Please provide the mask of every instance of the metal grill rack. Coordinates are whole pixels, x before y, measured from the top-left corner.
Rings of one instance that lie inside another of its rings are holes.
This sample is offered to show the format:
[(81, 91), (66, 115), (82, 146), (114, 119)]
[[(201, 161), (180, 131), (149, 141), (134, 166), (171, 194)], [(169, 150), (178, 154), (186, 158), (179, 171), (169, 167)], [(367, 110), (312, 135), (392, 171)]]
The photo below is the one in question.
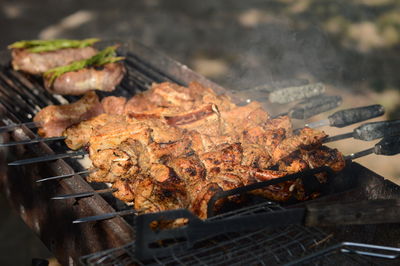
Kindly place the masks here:
[[(394, 260), (400, 257), (400, 248), (372, 245), (360, 243), (348, 242), (341, 242), (318, 251), (314, 253), (293, 261), (292, 261), (286, 265), (336, 265), (364, 265), (367, 263), (370, 265), (397, 265), (399, 262)], [(366, 261), (364, 256), (367, 256), (376, 258), (373, 262), (370, 260)], [(391, 259), (392, 261), (388, 260), (386, 259)]]
[[(187, 265), (237, 265), (249, 263), (253, 264), (258, 263), (262, 265), (270, 265), (281, 264), (289, 260), (298, 258), (321, 247), (326, 247), (326, 243), (330, 243), (331, 237), (316, 228), (307, 228), (300, 226), (291, 226), (286, 228), (281, 228), (273, 230), (269, 229), (265, 229), (244, 233), (225, 234), (203, 240), (195, 244), (191, 249), (173, 252), (170, 257), (162, 258), (158, 258), (154, 257), (152, 261), (138, 261), (134, 253), (135, 244), (134, 243), (115, 249), (86, 256), (82, 258), (82, 263), (89, 265), (103, 265), (101, 264), (117, 265), (122, 261), (125, 263), (137, 263), (141, 265), (148, 264), (172, 265), (176, 264)], [(262, 212), (271, 212), (284, 209), (275, 203), (267, 202), (258, 205), (230, 212), (209, 218), (211, 220), (225, 219), (231, 217), (249, 215)]]
[[(40, 186), (34, 183), (34, 179), (63, 174), (81, 170), (75, 159), (69, 159), (67, 164), (62, 160), (44, 165), (27, 167), (20, 169), (0, 169), (9, 174), (1, 183), (6, 184), (8, 193), (17, 209), (26, 204), (33, 208), (29, 216), (23, 217), (28, 225), (39, 234), (51, 251), (55, 252), (62, 264), (69, 264), (69, 257), (79, 258), (83, 254), (94, 253), (81, 259), (84, 264), (107, 264), (124, 265), (129, 262), (144, 263), (136, 260), (133, 253), (135, 237), (133, 231), (135, 225), (133, 221), (119, 217), (93, 225), (86, 224), (79, 227), (71, 224), (72, 220), (78, 217), (100, 214), (105, 211), (110, 212), (126, 207), (111, 197), (96, 196), (62, 203), (49, 202), (49, 198), (54, 195), (86, 191), (92, 187), (78, 175), (71, 178)], [(289, 227), (273, 230), (261, 230), (238, 234), (228, 234), (204, 240), (198, 243), (191, 249), (174, 253), (168, 257), (151, 261), (155, 264), (222, 264), (226, 265), (252, 263), (257, 262), (262, 265), (284, 264), (326, 247), (332, 240), (331, 236), (324, 233), (317, 229), (298, 226)], [(113, 93), (102, 92), (98, 95), (105, 96), (111, 95), (130, 97), (136, 93), (147, 89), (152, 82), (171, 81), (182, 84), (195, 80), (220, 92), (226, 92), (224, 89), (178, 63), (136, 43), (129, 43), (121, 47), (122, 54), (127, 57), (126, 64), (128, 72), (121, 84)], [(0, 85), (0, 123), (4, 124), (29, 122), (37, 111), (48, 105), (75, 101), (78, 97), (72, 96), (55, 96), (44, 90), (39, 79), (10, 70), (8, 53), (1, 54)], [(57, 151), (66, 151), (65, 145), (58, 143), (45, 144), (41, 143), (26, 148), (18, 147), (7, 152), (16, 157), (21, 153), (30, 157)], [(282, 209), (278, 205), (268, 202), (212, 217), (209, 220), (221, 219), (258, 212), (269, 212)], [(22, 128), (22, 132), (13, 135), (16, 140), (35, 137), (34, 133), (26, 128)], [(60, 228), (53, 228), (50, 224), (58, 224)], [(372, 179), (372, 173), (366, 173), (363, 177), (368, 176)], [(47, 217), (50, 212), (53, 217)]]
[[(210, 238), (197, 243), (190, 249), (178, 252), (172, 252), (170, 256), (162, 258), (155, 257), (151, 260), (139, 261), (135, 255), (135, 242), (122, 247), (92, 254), (81, 258), (81, 262), (85, 265), (127, 265), (131, 264), (146, 265), (240, 265), (248, 264), (253, 265), (276, 265), (289, 264), (296, 265), (300, 264), (309, 265), (350, 265), (363, 265), (373, 263), (359, 254), (350, 254), (336, 251), (343, 245), (334, 245), (333, 234), (327, 234), (316, 228), (307, 228), (296, 224), (285, 228), (265, 229), (239, 234), (225, 234)], [(249, 215), (262, 212), (271, 212), (284, 209), (271, 201), (261, 204), (216, 216), (208, 219), (210, 220), (225, 219), (231, 217)]]

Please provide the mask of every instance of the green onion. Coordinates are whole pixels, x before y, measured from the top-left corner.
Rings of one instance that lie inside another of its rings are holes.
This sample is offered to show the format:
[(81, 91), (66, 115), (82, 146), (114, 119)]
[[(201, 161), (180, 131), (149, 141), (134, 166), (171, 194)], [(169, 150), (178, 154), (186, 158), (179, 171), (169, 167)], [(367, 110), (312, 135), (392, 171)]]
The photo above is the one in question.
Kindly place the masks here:
[(77, 71), (84, 68), (91, 66), (101, 66), (110, 63), (116, 62), (124, 59), (124, 57), (116, 57), (116, 51), (117, 45), (113, 46), (109, 46), (95, 55), (87, 59), (76, 61), (68, 65), (58, 67), (51, 69), (44, 73), (44, 77), (49, 78), (50, 85), (52, 85), (55, 79), (64, 74), (68, 72)]
[(53, 51), (66, 48), (81, 48), (85, 47), (90, 46), (99, 41), (99, 39), (93, 38), (82, 40), (68, 40), (64, 39), (52, 40), (25, 40), (16, 42), (8, 46), (9, 49), (14, 48), (24, 48), (31, 52), (35, 53)]

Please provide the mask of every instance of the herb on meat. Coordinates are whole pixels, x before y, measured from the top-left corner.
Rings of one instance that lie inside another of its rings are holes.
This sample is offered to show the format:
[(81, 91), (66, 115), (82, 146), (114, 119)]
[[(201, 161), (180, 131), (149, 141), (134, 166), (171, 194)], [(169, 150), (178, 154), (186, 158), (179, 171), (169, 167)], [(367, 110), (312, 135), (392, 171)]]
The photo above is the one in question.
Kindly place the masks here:
[(34, 53), (54, 51), (67, 48), (80, 48), (87, 47), (92, 45), (100, 40), (96, 38), (89, 38), (91, 39), (77, 40), (69, 40), (65, 39), (51, 40), (25, 40), (16, 42), (8, 46), (9, 49), (16, 48), (22, 49), (26, 49), (30, 52)]
[(44, 73), (44, 76), (49, 79), (49, 84), (53, 84), (56, 78), (68, 72), (77, 71), (84, 68), (92, 66), (96, 67), (106, 65), (104, 64), (113, 63), (124, 59), (124, 57), (116, 57), (116, 51), (117, 46), (109, 46), (95, 55), (90, 58), (82, 60), (76, 61), (68, 65), (58, 67), (51, 69)]

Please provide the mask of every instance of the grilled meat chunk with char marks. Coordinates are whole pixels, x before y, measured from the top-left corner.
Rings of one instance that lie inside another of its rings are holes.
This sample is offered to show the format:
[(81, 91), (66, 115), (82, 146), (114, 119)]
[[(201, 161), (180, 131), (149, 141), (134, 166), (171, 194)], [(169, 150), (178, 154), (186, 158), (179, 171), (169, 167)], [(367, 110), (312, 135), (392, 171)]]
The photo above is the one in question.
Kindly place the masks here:
[(135, 198), (134, 203), (135, 209), (143, 213), (158, 212), (167, 210), (183, 208), (187, 208), (188, 204), (188, 197), (186, 189), (179, 183), (183, 182), (177, 178), (172, 181), (168, 180), (161, 182), (156, 181), (150, 177), (146, 177), (136, 186), (135, 191)]
[(324, 166), (329, 166), (332, 170), (337, 172), (341, 170), (345, 167), (345, 160), (343, 154), (336, 149), (331, 149), (326, 146), (322, 146), (317, 149), (300, 149), (301, 155), (304, 161), (308, 162), (310, 168), (316, 168)]
[[(101, 107), (99, 106), (97, 114), (104, 112), (113, 115), (118, 115), (129, 114), (130, 117), (143, 120), (148, 119), (159, 119), (163, 120), (165, 115), (172, 125), (184, 121), (195, 122), (194, 119), (199, 119), (214, 114), (216, 109), (212, 106), (218, 106), (219, 110), (227, 110), (235, 106), (226, 96), (216, 95), (211, 89), (204, 87), (197, 83), (191, 83), (188, 88), (166, 82), (152, 85), (154, 89), (134, 96), (131, 100), (127, 101), (125, 98), (112, 96), (104, 98), (101, 102)], [(55, 125), (48, 123), (46, 127), (41, 129), (40, 133), (42, 137), (46, 137), (55, 136), (56, 131), (59, 137), (63, 131), (68, 127), (90, 118), (82, 115), (81, 119), (77, 120), (74, 114), (70, 114), (69, 109), (88, 109), (86, 100), (81, 99), (72, 104), (63, 105), (57, 106), (53, 105), (47, 107), (36, 115), (34, 119), (38, 121), (46, 119)], [(156, 93), (165, 87), (178, 90), (178, 95), (186, 95), (179, 98), (188, 99), (190, 104), (183, 105), (184, 101), (173, 101), (163, 94)], [(98, 97), (91, 92), (90, 96)], [(47, 109), (51, 110), (51, 112), (43, 111)], [(157, 105), (162, 103), (168, 106)], [(73, 115), (69, 120), (68, 115)], [(80, 103), (84, 106), (79, 107)], [(53, 112), (57, 115), (52, 116)], [(52, 130), (47, 132), (48, 128)]]
[(106, 114), (117, 115), (123, 115), (125, 110), (125, 105), (127, 101), (128, 100), (124, 97), (109, 96), (102, 99), (101, 103)]
[(97, 116), (87, 120), (81, 122), (68, 128), (62, 134), (66, 137), (65, 142), (68, 147), (73, 150), (76, 150), (87, 145), (91, 136), (96, 135), (99, 130), (102, 131), (106, 124), (111, 125), (116, 123), (120, 124), (122, 123), (126, 123), (127, 118), (123, 116), (103, 114)]
[(196, 109), (200, 106), (206, 104), (213, 104), (218, 106), (222, 110), (229, 110), (235, 106), (227, 96), (222, 95), (218, 95), (211, 89), (203, 86), (196, 82), (191, 82), (187, 88), (170, 82), (164, 82), (157, 84), (153, 84), (151, 88), (147, 91), (139, 94), (132, 98), (126, 103), (125, 112), (126, 114), (133, 113), (143, 113), (156, 111), (159, 112), (161, 107), (170, 114), (179, 114), (179, 113)]
[(95, 92), (87, 92), (81, 99), (76, 102), (70, 104), (57, 106), (53, 105), (48, 106), (44, 108), (36, 114), (33, 120), (39, 124), (40, 126), (38, 134), (43, 137), (50, 137), (61, 136), (64, 130), (68, 127), (74, 124), (90, 118), (95, 117), (102, 113), (103, 113), (103, 109)]
[(318, 131), (310, 128), (304, 128), (300, 130), (299, 134), (286, 138), (280, 142), (274, 150), (273, 149), (272, 158), (273, 162), (275, 163), (284, 158), (288, 156), (293, 152), (301, 148), (314, 145), (319, 146), (321, 145), (323, 139), (328, 136), (323, 132)]
[[(89, 142), (89, 154), (94, 167), (101, 170), (96, 172), (89, 176), (90, 181), (105, 182), (114, 182), (117, 176), (127, 178), (140, 169), (142, 172), (148, 170), (152, 163), (157, 163), (159, 159), (165, 156), (177, 156), (188, 153), (190, 144), (187, 139), (182, 136), (180, 131), (156, 120), (150, 121), (138, 121), (136, 120), (129, 123), (123, 123), (107, 124), (96, 134), (90, 137)], [(119, 169), (120, 172), (113, 169)]]
[(36, 75), (40, 75), (49, 70), (56, 67), (67, 65), (75, 61), (81, 60), (89, 58), (93, 56), (97, 53), (96, 49), (92, 47), (86, 47), (82, 48), (67, 48), (54, 51), (42, 52), (36, 53), (30, 52), (26, 49), (17, 48), (12, 50), (12, 60), (11, 64), (15, 70), (20, 70), (30, 74)]
[[(340, 171), (345, 167), (345, 163), (343, 155), (335, 149), (331, 149), (325, 146), (322, 146), (317, 149), (309, 148), (300, 149), (292, 153), (287, 157), (279, 161), (279, 171), (285, 171), (291, 174), (300, 172), (308, 169), (312, 169), (324, 166), (328, 166), (335, 171)], [(307, 200), (309, 196), (314, 197), (315, 193), (308, 196), (306, 195), (302, 181), (299, 179), (294, 181), (286, 181), (286, 182), (270, 186), (253, 192), (254, 193), (281, 202), (286, 201), (293, 197), (299, 200)], [(315, 175), (321, 184), (327, 182), (327, 175), (324, 173), (319, 173)]]
[(126, 71), (124, 65), (119, 62), (116, 63), (109, 63), (99, 68), (92, 67), (80, 69), (80, 70), (65, 73), (58, 77), (52, 83), (50, 77), (44, 76), (44, 84), (46, 89), (51, 93), (66, 95), (80, 95), (85, 93), (90, 90), (113, 91), (121, 81)]
[[(122, 190), (113, 194), (124, 201), (134, 202), (135, 208), (145, 213), (178, 208), (187, 208), (202, 218), (206, 218), (208, 201), (217, 191), (228, 190), (261, 181), (270, 180), (320, 165), (327, 158), (338, 161), (331, 164), (339, 170), (343, 166), (339, 157), (329, 150), (318, 152), (325, 134), (311, 129), (304, 129), (298, 135), (292, 134), (290, 119), (286, 117), (271, 119), (258, 103), (238, 107), (232, 104), (225, 98), (220, 98), (203, 87), (192, 84), (192, 91), (184, 87), (165, 83), (156, 85), (148, 92), (139, 95), (136, 99), (125, 102), (123, 98), (116, 97), (102, 99), (104, 109), (119, 115), (104, 114), (67, 130), (65, 134), (69, 137), (69, 146), (74, 148), (88, 145), (90, 156), (97, 171), (88, 176), (90, 181), (112, 182), (114, 187), (118, 187)], [(304, 200), (308, 197), (301, 182), (297, 180), (271, 186), (251, 192), (275, 200), (284, 201), (293, 197)], [(279, 170), (269, 169), (278, 163)], [(121, 107), (116, 111), (116, 104)]]
[(129, 203), (134, 201), (135, 199), (135, 194), (137, 185), (143, 180), (143, 176), (136, 176), (136, 178), (134, 179), (125, 179), (121, 178), (116, 180), (112, 185), (112, 188), (114, 188), (118, 190), (112, 194), (119, 199), (125, 202)]

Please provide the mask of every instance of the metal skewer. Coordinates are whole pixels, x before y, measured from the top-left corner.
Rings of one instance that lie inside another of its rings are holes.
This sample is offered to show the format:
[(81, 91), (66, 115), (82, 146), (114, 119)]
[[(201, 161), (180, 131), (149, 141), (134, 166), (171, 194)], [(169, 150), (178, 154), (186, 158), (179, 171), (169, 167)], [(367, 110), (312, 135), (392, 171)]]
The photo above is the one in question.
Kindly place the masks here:
[(128, 210), (127, 210), (109, 213), (99, 215), (95, 216), (90, 216), (77, 219), (72, 222), (74, 224), (76, 224), (88, 222), (92, 222), (104, 220), (113, 218), (117, 216), (122, 216), (135, 214), (139, 213), (136, 210), (132, 209)]
[(86, 192), (76, 193), (70, 194), (60, 195), (50, 198), (53, 200), (62, 200), (74, 198), (80, 198), (92, 196), (96, 194), (100, 194), (111, 193), (115, 192), (119, 189), (113, 188), (109, 188), (105, 189), (97, 190)]
[(74, 152), (59, 154), (54, 154), (37, 157), (27, 159), (19, 160), (9, 163), (7, 164), (10, 166), (18, 166), (23, 165), (36, 163), (49, 161), (66, 158), (82, 156), (86, 155), (88, 153), (85, 151), (76, 151), (78, 152)]
[(46, 141), (46, 142), (50, 141), (54, 141), (63, 140), (67, 138), (63, 136), (59, 136), (59, 137), (40, 138), (31, 139), (27, 140), (17, 141), (16, 142), (0, 143), (0, 147), (5, 147), (18, 145), (27, 144), (32, 144)]
[(40, 126), (40, 123), (36, 122), (27, 122), (25, 123), (13, 124), (5, 126), (0, 127), (0, 133), (11, 131), (15, 129), (16, 128), (22, 127), (24, 126), (28, 128), (35, 128)]
[(49, 177), (37, 180), (35, 181), (38, 183), (51, 180), (60, 179), (70, 177), (77, 175), (85, 174), (89, 174), (96, 171), (96, 169), (91, 170), (87, 169), (82, 171), (69, 174), (60, 175), (56, 176)]

